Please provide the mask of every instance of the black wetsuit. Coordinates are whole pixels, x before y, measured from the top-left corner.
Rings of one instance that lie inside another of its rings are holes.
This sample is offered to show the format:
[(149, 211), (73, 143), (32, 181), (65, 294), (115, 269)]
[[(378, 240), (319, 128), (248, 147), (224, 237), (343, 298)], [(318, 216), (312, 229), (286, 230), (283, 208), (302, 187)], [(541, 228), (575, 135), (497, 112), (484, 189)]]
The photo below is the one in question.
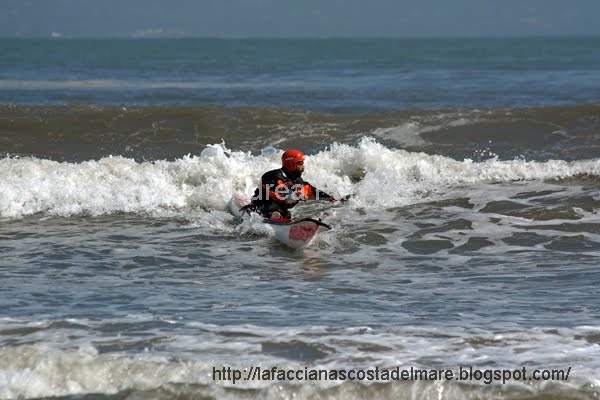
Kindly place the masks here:
[[(331, 195), (321, 191), (303, 180), (297, 172), (289, 172), (282, 168), (266, 172), (261, 178), (261, 185), (256, 189), (252, 198), (251, 208), (262, 215), (267, 218), (274, 212), (279, 212), (282, 218), (291, 219), (290, 209), (296, 205), (301, 200), (318, 199), (332, 199)], [(299, 191), (303, 192), (300, 196), (296, 195)]]

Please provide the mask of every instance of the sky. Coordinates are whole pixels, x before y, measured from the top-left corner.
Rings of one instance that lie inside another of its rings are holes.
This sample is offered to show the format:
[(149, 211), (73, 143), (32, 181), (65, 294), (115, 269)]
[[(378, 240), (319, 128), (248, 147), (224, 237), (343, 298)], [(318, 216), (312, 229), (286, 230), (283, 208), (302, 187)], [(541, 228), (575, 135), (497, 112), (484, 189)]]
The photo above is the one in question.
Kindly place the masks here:
[(480, 37), (600, 35), (600, 0), (0, 0), (0, 37), (322, 37)]

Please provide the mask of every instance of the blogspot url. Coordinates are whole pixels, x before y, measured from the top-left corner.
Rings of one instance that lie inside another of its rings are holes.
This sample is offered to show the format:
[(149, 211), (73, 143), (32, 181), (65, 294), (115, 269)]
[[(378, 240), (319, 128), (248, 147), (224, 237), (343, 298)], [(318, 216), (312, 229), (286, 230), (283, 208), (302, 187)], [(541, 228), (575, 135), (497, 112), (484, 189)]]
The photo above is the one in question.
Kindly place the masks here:
[(213, 366), (212, 381), (230, 381), (234, 384), (246, 381), (380, 381), (447, 381), (478, 382), (486, 384), (531, 381), (568, 381), (571, 370), (571, 366), (565, 369), (533, 369), (529, 370), (525, 367), (514, 369), (479, 369), (469, 366), (460, 366), (458, 370), (446, 369), (439, 369), (403, 368), (381, 369), (377, 367), (365, 369), (318, 369), (306, 367), (295, 369), (281, 369), (276, 366), (268, 368), (262, 367), (235, 368), (228, 366), (218, 368)]

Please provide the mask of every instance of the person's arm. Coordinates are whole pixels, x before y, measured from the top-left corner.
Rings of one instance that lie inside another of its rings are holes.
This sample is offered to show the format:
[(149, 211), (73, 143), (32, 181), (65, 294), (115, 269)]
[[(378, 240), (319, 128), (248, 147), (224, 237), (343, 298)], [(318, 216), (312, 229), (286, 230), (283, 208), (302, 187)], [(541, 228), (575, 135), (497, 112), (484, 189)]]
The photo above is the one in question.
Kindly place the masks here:
[(305, 198), (304, 200), (329, 200), (334, 201), (334, 197), (331, 195), (318, 189), (305, 181), (303, 189), (303, 193), (302, 193)]
[(322, 191), (307, 183), (306, 184), (309, 189), (307, 190), (310, 194), (307, 199), (314, 200), (328, 200), (332, 202), (340, 201), (343, 202), (347, 201), (353, 196), (348, 195), (338, 198), (334, 196)]
[(312, 189), (315, 194), (315, 198), (318, 199), (322, 199), (334, 201), (334, 196), (333, 196), (314, 187), (312, 187)]

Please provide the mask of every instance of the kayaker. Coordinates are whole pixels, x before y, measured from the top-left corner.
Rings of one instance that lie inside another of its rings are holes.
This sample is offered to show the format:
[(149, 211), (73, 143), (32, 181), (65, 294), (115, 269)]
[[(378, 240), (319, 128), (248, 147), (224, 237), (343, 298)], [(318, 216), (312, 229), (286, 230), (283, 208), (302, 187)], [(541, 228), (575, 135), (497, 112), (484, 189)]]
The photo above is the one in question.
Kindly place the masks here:
[(266, 218), (279, 219), (291, 219), (291, 214), (289, 210), (301, 201), (314, 200), (322, 200), (337, 201), (333, 196), (318, 189), (303, 180), (301, 176), (305, 169), (304, 164), (304, 157), (303, 153), (297, 150), (286, 150), (282, 156), (282, 167), (277, 169), (266, 172), (261, 178), (260, 186), (255, 190), (251, 204), (245, 207), (252, 209)]

